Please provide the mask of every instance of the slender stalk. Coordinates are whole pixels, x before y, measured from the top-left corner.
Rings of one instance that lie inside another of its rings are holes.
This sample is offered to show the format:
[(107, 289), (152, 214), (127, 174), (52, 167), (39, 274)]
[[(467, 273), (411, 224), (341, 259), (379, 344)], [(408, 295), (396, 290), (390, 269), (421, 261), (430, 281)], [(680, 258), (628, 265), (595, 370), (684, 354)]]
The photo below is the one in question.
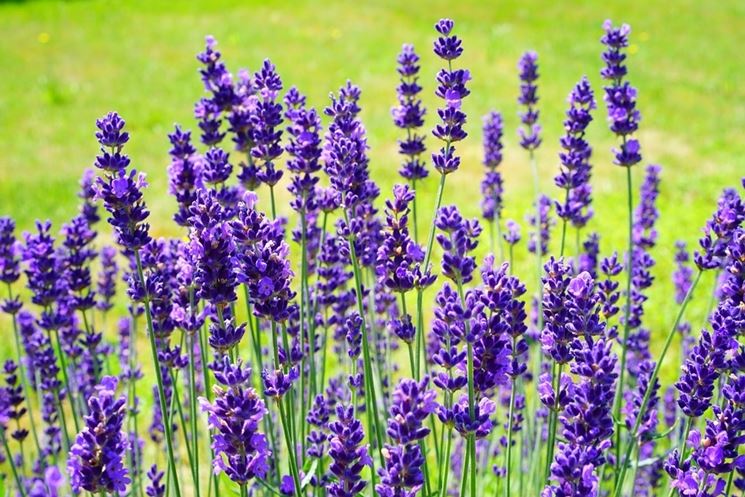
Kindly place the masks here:
[[(506, 496), (511, 497), (511, 458), (512, 454), (513, 422), (514, 410), (515, 406), (516, 388), (517, 385), (514, 376), (511, 379), (511, 389), (508, 414), (508, 429), (506, 455), (506, 472), (505, 476), (506, 484)], [(513, 344), (512, 348), (513, 352), (516, 349), (517, 341), (516, 337), (512, 337)]]
[(286, 414), (284, 409), (282, 406), (282, 398), (277, 399), (277, 404), (280, 416), (281, 425), (284, 433), (288, 451), (288, 456), (289, 464), (295, 490), (295, 495), (300, 496), (301, 494), (300, 479), (296, 459), (296, 450), (291, 436), (290, 429), (287, 417), (290, 413)]
[[(27, 407), (31, 430), (38, 455), (42, 454), (41, 448), (35, 423), (33, 400), (31, 396), (31, 389), (29, 384), (28, 375), (22, 359), (24, 352), (20, 341), (20, 337), (17, 320), (17, 317), (14, 313), (11, 317), (16, 348), (18, 367)], [(8, 282), (7, 287), (9, 300), (13, 300), (12, 287)]]
[(555, 443), (560, 394), (561, 382), (561, 378), (563, 371), (563, 364), (559, 364), (555, 367), (554, 386), (553, 385), (555, 397), (553, 408), (549, 414), (549, 436), (547, 446), (547, 451), (545, 471), (545, 481), (547, 482), (550, 476), (550, 468), (553, 458)]
[(495, 216), (493, 223), (496, 227), (497, 235), (496, 243), (499, 248), (500, 258), (500, 262), (504, 262), (505, 258), (501, 225), (501, 221), (499, 217)]
[(73, 395), (74, 390), (71, 389), (71, 383), (69, 379), (66, 355), (62, 350), (58, 332), (59, 331), (55, 330), (49, 333), (49, 339), (55, 348), (63, 374), (63, 378), (65, 389), (70, 405), (76, 433), (80, 431), (77, 410), (75, 404), (75, 395)]
[(652, 387), (657, 379), (666, 355), (681, 319), (693, 293), (700, 280), (702, 274), (702, 270), (699, 270), (693, 283), (689, 289), (681, 305), (675, 321), (666, 338), (659, 358), (651, 375), (644, 395), (639, 410), (640, 415), (638, 415), (630, 435), (630, 441), (627, 447), (623, 461), (620, 467), (620, 471), (616, 479), (615, 487), (613, 497), (620, 497), (626, 471), (634, 445), (633, 441), (636, 439), (641, 423), (643, 416), (641, 415), (645, 410), (648, 404), (653, 389)]
[(21, 477), (17, 469), (9, 446), (7, 441), (6, 432), (4, 427), (0, 426), (0, 439), (2, 439), (3, 448), (7, 456), (8, 461), (15, 480), (20, 494), (22, 497), (26, 497), (26, 491), (22, 482)]
[[(360, 269), (354, 245), (354, 239), (352, 234), (348, 240), (355, 282), (356, 297), (359, 315), (363, 317), (361, 326), (362, 338), (363, 359), (365, 383), (365, 399), (369, 428), (372, 435), (377, 443), (377, 448), (379, 455), (381, 467), (384, 464), (384, 458), (382, 453), (383, 447), (382, 435), (380, 429), (377, 403), (374, 382), (372, 376), (372, 368), (367, 329), (364, 310)], [(375, 470), (373, 466), (371, 470), (372, 487), (374, 488), (375, 484)], [(344, 218), (348, 227), (349, 225), (349, 215), (345, 209), (343, 209)]]
[[(430, 263), (436, 229), (434, 223), (434, 221), (441, 206), (444, 191), (446, 176), (445, 174), (441, 174), (437, 192), (431, 227), (429, 232), (423, 268), (427, 271)], [(417, 373), (421, 371), (419, 359), (424, 355), (424, 339), (423, 335), (424, 331), (423, 294), (423, 289), (417, 289), (417, 324), (416, 341)], [(449, 141), (446, 145), (446, 150), (450, 148)]]
[(193, 459), (192, 468), (194, 483), (196, 497), (200, 497), (199, 460), (197, 414), (196, 385), (196, 371), (194, 359), (194, 354), (195, 336), (193, 332), (188, 336), (189, 349), (188, 353), (189, 365), (189, 386), (190, 416)]
[[(148, 334), (159, 396), (160, 407), (163, 414), (167, 413), (164, 389), (162, 375), (158, 358), (152, 319), (149, 293), (145, 289), (144, 299), (146, 319), (148, 328)], [(168, 464), (173, 475), (176, 497), (181, 497), (181, 492), (178, 480), (176, 464), (173, 447), (172, 433), (170, 421), (166, 420), (164, 427), (168, 458)], [(142, 288), (147, 288), (145, 282), (139, 250), (135, 250), (135, 259), (139, 278)]]
[[(625, 374), (627, 354), (627, 344), (630, 331), (630, 326), (629, 322), (631, 310), (631, 288), (633, 268), (633, 205), (632, 182), (631, 167), (626, 167), (627, 173), (627, 192), (628, 214), (628, 242), (627, 265), (626, 298), (623, 338), (621, 343), (621, 347), (619, 376), (614, 403), (614, 419), (620, 419), (620, 414), (625, 384)], [(620, 430), (616, 430), (616, 462), (620, 461), (621, 434)], [(625, 136), (622, 142), (626, 143)]]
[(440, 489), (441, 492), (440, 497), (446, 497), (447, 493), (447, 485), (449, 473), (450, 456), (452, 444), (452, 428), (447, 428), (447, 442), (444, 455), (443, 461), (441, 464), (441, 474), (440, 478), (441, 482)]

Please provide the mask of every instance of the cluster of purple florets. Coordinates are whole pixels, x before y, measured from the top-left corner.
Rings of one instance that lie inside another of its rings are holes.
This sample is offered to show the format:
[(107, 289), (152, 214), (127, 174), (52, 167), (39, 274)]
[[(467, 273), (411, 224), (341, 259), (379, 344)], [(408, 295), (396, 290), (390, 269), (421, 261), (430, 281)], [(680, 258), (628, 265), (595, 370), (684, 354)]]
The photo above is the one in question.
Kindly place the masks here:
[[(462, 162), (455, 145), (469, 137), (464, 101), (472, 71), (458, 66), (465, 49), (450, 18), (435, 24), (433, 54), (442, 66), (431, 89), (421, 77), (422, 57), (406, 43), (395, 61), (399, 84), (391, 95), (403, 180), (385, 193), (375, 183), (359, 87), (347, 81), (319, 112), (296, 86), (286, 89), (276, 66), (266, 59), (255, 72), (230, 73), (212, 36), (197, 57), (205, 93), (194, 108), (198, 131), (177, 124), (169, 135), (168, 185), (179, 235), (156, 239), (144, 195), (145, 182), (123, 150), (131, 138), (122, 118), (113, 111), (95, 122), (99, 153), (81, 179), (77, 214), (56, 233), (49, 221), (39, 221), (19, 238), (13, 219), (0, 216), (0, 305), (12, 328), (16, 358), (4, 360), (0, 390), (0, 462), (7, 489), (23, 497), (90, 494), (125, 496), (239, 495), (431, 497), (489, 495), (558, 497), (644, 495), (723, 496), (745, 491), (745, 346), (745, 204), (742, 189), (725, 189), (692, 254), (683, 240), (668, 248), (672, 253), (671, 307), (650, 305), (650, 290), (657, 282), (656, 256), (666, 239), (658, 233), (663, 168), (650, 163), (637, 189), (630, 182), (628, 247), (609, 247), (593, 227), (592, 150), (588, 131), (596, 107), (595, 90), (585, 76), (571, 90), (557, 154), (556, 191), (536, 192), (525, 247), (536, 263), (531, 287), (515, 257), (522, 237), (519, 223), (503, 218), (510, 188), (506, 184), (502, 113), (490, 110), (483, 119), (483, 177), (470, 205), (441, 205)], [(601, 77), (610, 131), (619, 142), (612, 162), (627, 168), (642, 162), (636, 92), (628, 77), (629, 26), (604, 25)], [(539, 118), (538, 55), (530, 50), (519, 61), (520, 146), (538, 176)], [(439, 102), (430, 138), (426, 134), (423, 92), (434, 93)], [(679, 339), (680, 376), (671, 382), (662, 374)], [(102, 245), (98, 226), (104, 207), (116, 246)], [(436, 198), (421, 195), (431, 167), (440, 174)], [(693, 298), (709, 305), (703, 324), (685, 310)], [(708, 272), (715, 287), (708, 296), (698, 284)], [(483, 221), (465, 216), (479, 209)]]

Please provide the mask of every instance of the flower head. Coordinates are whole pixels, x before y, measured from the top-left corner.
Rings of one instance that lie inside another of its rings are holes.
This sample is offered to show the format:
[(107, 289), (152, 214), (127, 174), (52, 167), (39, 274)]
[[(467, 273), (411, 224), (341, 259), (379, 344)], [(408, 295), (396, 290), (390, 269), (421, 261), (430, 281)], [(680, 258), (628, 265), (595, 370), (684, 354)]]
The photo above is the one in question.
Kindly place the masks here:
[(89, 413), (85, 418), (85, 427), (77, 436), (70, 450), (70, 458), (68, 462), (72, 488), (77, 493), (84, 490), (94, 493), (103, 492), (107, 493), (124, 492), (130, 480), (124, 462), (125, 451), (128, 443), (122, 428), (126, 411), (126, 400), (124, 396), (116, 397), (117, 378), (112, 377), (104, 377), (98, 386), (94, 397), (88, 400)]

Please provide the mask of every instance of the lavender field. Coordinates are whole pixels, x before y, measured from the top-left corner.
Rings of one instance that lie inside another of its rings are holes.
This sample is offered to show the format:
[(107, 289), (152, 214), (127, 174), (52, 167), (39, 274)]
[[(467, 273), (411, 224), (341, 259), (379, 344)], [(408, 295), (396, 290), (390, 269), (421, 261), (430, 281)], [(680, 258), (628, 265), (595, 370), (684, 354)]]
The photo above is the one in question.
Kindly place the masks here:
[(9, 56), (0, 63), (15, 76), (0, 82), (0, 141), (6, 153), (0, 165), (0, 268), (4, 374), (0, 394), (0, 494), (26, 497), (72, 495), (160, 496), (277, 495), (335, 496), (727, 496), (745, 493), (745, 349), (738, 340), (745, 331), (745, 165), (738, 133), (745, 115), (733, 40), (725, 34), (745, 17), (738, 5), (723, 3), (704, 11), (693, 7), (670, 23), (637, 8), (579, 6), (562, 30), (553, 6), (507, 5), (502, 13), (467, 4), (425, 19), (410, 6), (299, 3), (168, 9), (157, 4), (86, 4), (0, 4)]

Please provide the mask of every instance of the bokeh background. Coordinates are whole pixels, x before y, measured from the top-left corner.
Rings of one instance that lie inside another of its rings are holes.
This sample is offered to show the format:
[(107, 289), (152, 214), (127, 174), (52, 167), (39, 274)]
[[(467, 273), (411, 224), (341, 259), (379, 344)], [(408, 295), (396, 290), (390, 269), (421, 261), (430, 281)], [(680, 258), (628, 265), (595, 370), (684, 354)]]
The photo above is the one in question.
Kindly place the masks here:
[[(517, 61), (523, 50), (534, 49), (539, 53), (541, 113), (545, 141), (538, 154), (541, 190), (552, 197), (559, 194), (552, 180), (558, 166), (557, 152), (568, 91), (583, 74), (588, 76), (599, 98), (602, 94), (600, 77), (601, 25), (606, 18), (631, 24), (630, 79), (639, 90), (639, 107), (643, 115), (639, 137), (645, 162), (663, 165), (657, 259), (647, 321), (655, 338), (663, 334), (673, 321), (675, 308), (670, 280), (674, 243), (679, 239), (694, 244), (723, 187), (739, 187), (739, 178), (745, 174), (745, 93), (742, 45), (745, 27), (745, 1), (701, 2), (697, 0), (590, 1), (559, 2), (548, 0), (450, 1), (420, 0), (374, 2), (230, 1), (184, 2), (144, 1), (0, 2), (0, 215), (14, 215), (21, 231), (32, 228), (34, 219), (50, 218), (57, 227), (76, 213), (78, 179), (98, 151), (93, 134), (95, 119), (111, 109), (123, 114), (132, 137), (127, 149), (136, 167), (148, 174), (150, 187), (146, 195), (154, 234), (169, 236), (183, 234), (170, 219), (176, 204), (167, 194), (168, 133), (176, 122), (194, 130), (193, 103), (203, 94), (195, 57), (208, 33), (215, 36), (230, 70), (256, 69), (265, 57), (275, 62), (286, 86), (297, 85), (314, 107), (326, 106), (329, 93), (349, 79), (362, 87), (362, 117), (369, 134), (372, 173), (386, 197), (397, 180), (396, 129), (390, 121), (390, 107), (395, 104), (396, 56), (403, 42), (414, 43), (421, 56), (423, 93), (429, 128), (435, 117), (434, 76), (440, 63), (431, 52), (434, 21), (444, 16), (455, 18), (457, 34), (464, 39), (465, 54), (457, 63), (473, 71), (472, 94), (465, 101), (470, 136), (459, 148), (464, 157), (461, 170), (449, 177), (444, 203), (457, 203), (467, 215), (478, 216), (481, 167), (481, 116), (495, 108), (505, 117), (505, 216), (524, 224), (533, 193), (528, 160), (517, 144)], [(587, 136), (595, 150), (593, 183), (596, 214), (590, 228), (601, 233), (602, 254), (624, 249), (626, 220), (625, 173), (611, 164), (612, 134), (607, 130), (604, 105), (600, 105)], [(696, 328), (701, 323), (712, 281), (706, 279), (688, 314)], [(433, 175), (420, 190), (421, 218), (431, 211), (437, 181)], [(534, 289), (532, 259), (520, 254), (517, 271)], [(643, 166), (634, 171), (635, 188), (642, 182)], [(675, 359), (668, 362), (668, 375), (678, 368)], [(289, 212), (282, 193), (280, 211)]]

